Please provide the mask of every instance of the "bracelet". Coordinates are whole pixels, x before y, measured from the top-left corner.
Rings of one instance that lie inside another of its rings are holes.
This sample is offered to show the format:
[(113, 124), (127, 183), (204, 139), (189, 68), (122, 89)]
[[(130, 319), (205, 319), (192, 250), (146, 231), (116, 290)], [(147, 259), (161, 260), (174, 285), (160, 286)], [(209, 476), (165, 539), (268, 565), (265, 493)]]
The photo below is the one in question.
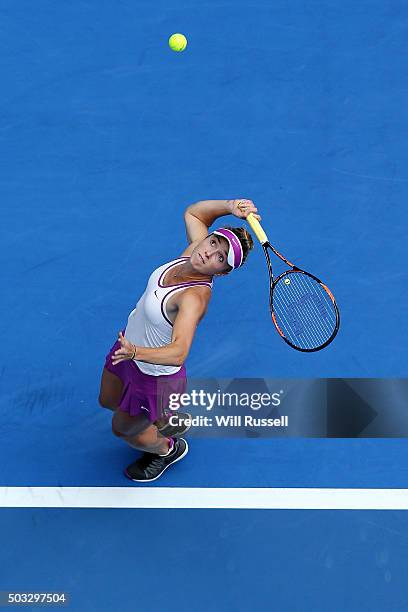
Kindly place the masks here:
[(133, 356), (132, 354), (131, 360), (134, 360), (136, 355), (136, 345), (133, 345), (134, 349)]

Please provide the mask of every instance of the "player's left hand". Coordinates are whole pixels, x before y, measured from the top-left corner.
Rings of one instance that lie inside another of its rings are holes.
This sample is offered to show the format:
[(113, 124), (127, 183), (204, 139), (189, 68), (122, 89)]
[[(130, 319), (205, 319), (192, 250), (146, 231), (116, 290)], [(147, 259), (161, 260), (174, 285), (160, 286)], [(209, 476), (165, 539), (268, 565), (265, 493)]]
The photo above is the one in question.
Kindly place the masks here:
[(260, 215), (256, 214), (258, 211), (253, 201), (248, 199), (237, 199), (233, 200), (231, 213), (237, 217), (246, 219), (249, 214), (252, 212), (259, 222), (261, 219)]
[(131, 343), (123, 336), (122, 332), (119, 332), (118, 336), (118, 340), (121, 344), (121, 348), (116, 351), (115, 352), (112, 357), (113, 366), (122, 361), (129, 360), (133, 359), (135, 355), (135, 351), (136, 347)]

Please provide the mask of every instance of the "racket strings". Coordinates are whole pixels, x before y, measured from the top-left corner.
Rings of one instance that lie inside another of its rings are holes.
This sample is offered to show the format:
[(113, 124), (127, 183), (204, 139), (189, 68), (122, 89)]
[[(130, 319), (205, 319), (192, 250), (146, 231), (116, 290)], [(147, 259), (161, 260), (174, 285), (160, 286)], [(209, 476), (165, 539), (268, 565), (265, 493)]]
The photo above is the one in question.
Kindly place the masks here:
[(275, 285), (273, 293), (273, 308), (277, 322), (287, 340), (295, 346), (306, 350), (320, 347), (332, 337), (337, 327), (337, 317), (335, 307), (327, 292), (320, 283), (310, 276), (301, 272), (291, 272), (278, 280)]
[(321, 310), (323, 305), (321, 298), (316, 291), (310, 291), (310, 287), (296, 287), (295, 285), (289, 298), (289, 291), (284, 292), (282, 297), (283, 305), (282, 313), (285, 321), (285, 330), (289, 340), (303, 348), (308, 348), (323, 344), (330, 336), (333, 330), (334, 320), (332, 325), (328, 319), (325, 310)]
[(285, 321), (290, 331), (290, 336), (293, 342), (304, 348), (324, 343), (330, 336), (332, 332), (332, 325), (328, 324), (326, 310), (327, 305), (323, 304), (321, 297), (317, 291), (315, 286), (304, 282), (301, 277), (298, 282), (293, 283), (292, 294), (289, 299), (289, 292), (283, 292), (283, 300), (286, 311)]
[(284, 323), (282, 326), (285, 336), (294, 344), (303, 348), (309, 348), (323, 344), (331, 335), (331, 328), (329, 334), (319, 320), (319, 316), (318, 312), (306, 309), (303, 304), (305, 295), (299, 297), (299, 307), (294, 308), (293, 302), (288, 302), (283, 298), (283, 304), (281, 309), (279, 303), (275, 306), (275, 315), (281, 315)]
[[(331, 300), (326, 292), (321, 285), (306, 275), (300, 274), (299, 279), (302, 290), (306, 292), (301, 297), (300, 291), (295, 288), (300, 306), (305, 300), (309, 300), (310, 312), (306, 307), (303, 311), (300, 307), (300, 314), (305, 318), (305, 323), (310, 322), (316, 334), (320, 333), (324, 336), (331, 332), (333, 326), (336, 320)], [(330, 313), (333, 313), (333, 319), (330, 323)], [(310, 279), (309, 284), (306, 279)]]

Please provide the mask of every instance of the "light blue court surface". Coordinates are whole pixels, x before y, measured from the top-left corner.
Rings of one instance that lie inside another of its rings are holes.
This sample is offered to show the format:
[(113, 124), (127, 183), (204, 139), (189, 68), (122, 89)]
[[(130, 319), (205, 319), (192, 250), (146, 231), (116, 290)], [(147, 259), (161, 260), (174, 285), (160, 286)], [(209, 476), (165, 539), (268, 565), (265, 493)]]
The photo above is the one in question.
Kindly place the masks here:
[[(121, 473), (135, 454), (110, 435), (110, 414), (97, 406), (99, 379), (105, 356), (155, 267), (178, 256), (184, 248), (183, 208), (197, 199), (247, 197), (256, 201), (272, 243), (290, 259), (324, 279), (336, 295), (343, 320), (336, 342), (320, 353), (305, 355), (287, 348), (272, 328), (267, 303), (267, 274), (259, 245), (242, 271), (217, 281), (209, 311), (199, 328), (186, 368), (194, 377), (406, 377), (408, 372), (407, 279), (408, 139), (407, 7), (403, 2), (363, 1), (218, 1), (184, 3), (177, 0), (39, 2), (0, 0), (0, 67), (2, 90), (0, 109), (0, 243), (1, 271), (0, 329), (3, 337), (0, 376), (0, 486), (132, 486)], [(151, 609), (176, 598), (180, 610), (245, 610), (263, 607), (279, 610), (404, 610), (407, 518), (405, 512), (348, 511), (0, 509), (2, 543), (0, 589), (65, 588), (75, 596), (74, 610)], [(189, 457), (165, 475), (156, 487), (330, 487), (407, 488), (408, 446), (404, 439), (340, 440), (198, 440), (192, 441)], [(166, 45), (169, 34), (183, 31), (190, 41), (185, 53), (173, 54)]]

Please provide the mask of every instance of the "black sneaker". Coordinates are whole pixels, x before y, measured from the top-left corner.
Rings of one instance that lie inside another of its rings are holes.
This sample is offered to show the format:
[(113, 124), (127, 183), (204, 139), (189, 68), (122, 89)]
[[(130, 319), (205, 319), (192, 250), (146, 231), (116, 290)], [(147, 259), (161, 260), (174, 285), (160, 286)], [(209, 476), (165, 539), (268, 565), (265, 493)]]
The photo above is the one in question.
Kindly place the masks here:
[[(166, 413), (165, 418), (168, 419), (167, 423), (158, 428), (159, 432), (166, 437), (180, 437), (186, 433), (191, 427), (191, 419), (192, 417), (189, 413), (176, 412), (172, 413)], [(171, 425), (169, 420), (171, 416)]]
[(127, 477), (132, 480), (138, 482), (149, 482), (158, 479), (169, 466), (183, 458), (188, 453), (188, 443), (182, 438), (174, 441), (174, 446), (170, 454), (166, 456), (162, 456), (150, 453), (144, 453), (141, 458), (137, 460), (126, 468), (124, 472)]

